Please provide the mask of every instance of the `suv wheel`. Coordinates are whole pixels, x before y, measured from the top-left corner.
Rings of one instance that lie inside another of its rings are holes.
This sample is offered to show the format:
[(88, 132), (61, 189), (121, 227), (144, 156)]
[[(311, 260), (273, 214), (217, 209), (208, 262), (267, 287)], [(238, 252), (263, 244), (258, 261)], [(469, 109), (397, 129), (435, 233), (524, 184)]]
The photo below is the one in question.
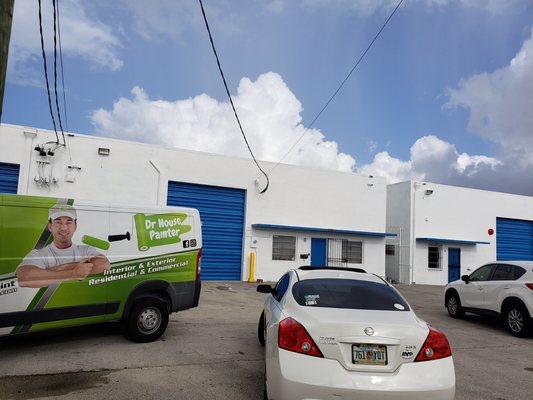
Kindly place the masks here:
[(136, 342), (149, 342), (157, 340), (164, 332), (168, 324), (169, 317), (167, 304), (155, 298), (146, 298), (139, 300), (134, 304), (126, 324), (127, 334), (130, 339)]
[(456, 293), (452, 293), (452, 294), (448, 296), (448, 298), (446, 302), (446, 306), (449, 314), (452, 318), (463, 318), (465, 313), (461, 305), (459, 297)]
[(528, 336), (531, 324), (529, 315), (527, 311), (523, 305), (516, 303), (507, 307), (504, 314), (505, 322), (506, 327), (512, 335), (519, 337), (524, 337)]

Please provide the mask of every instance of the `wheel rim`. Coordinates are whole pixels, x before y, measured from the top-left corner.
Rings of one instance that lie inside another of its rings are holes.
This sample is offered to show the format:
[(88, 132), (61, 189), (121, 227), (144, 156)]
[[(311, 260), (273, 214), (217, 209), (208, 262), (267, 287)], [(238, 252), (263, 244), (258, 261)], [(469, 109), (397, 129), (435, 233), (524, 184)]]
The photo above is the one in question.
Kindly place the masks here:
[(448, 309), (451, 314), (456, 314), (458, 309), (458, 306), (457, 299), (453, 296), (448, 299)]
[(157, 331), (160, 326), (161, 326), (162, 318), (160, 310), (155, 307), (148, 307), (143, 309), (139, 315), (137, 322), (137, 325), (140, 331), (144, 334), (151, 334)]
[(510, 328), (513, 332), (518, 333), (522, 331), (524, 324), (522, 313), (519, 310), (513, 309), (508, 313), (508, 324)]

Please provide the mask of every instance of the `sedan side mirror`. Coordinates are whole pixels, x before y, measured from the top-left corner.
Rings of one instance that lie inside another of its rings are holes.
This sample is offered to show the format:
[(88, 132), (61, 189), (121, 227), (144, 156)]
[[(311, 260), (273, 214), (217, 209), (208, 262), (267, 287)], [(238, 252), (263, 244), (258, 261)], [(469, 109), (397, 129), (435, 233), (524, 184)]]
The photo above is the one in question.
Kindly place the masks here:
[(271, 285), (265, 284), (261, 284), (257, 286), (257, 292), (262, 293), (267, 293), (269, 294), (274, 292), (275, 290)]
[(463, 275), (462, 277), (461, 275), (461, 280), (463, 280), (467, 285), (470, 281), (470, 279), (469, 275)]

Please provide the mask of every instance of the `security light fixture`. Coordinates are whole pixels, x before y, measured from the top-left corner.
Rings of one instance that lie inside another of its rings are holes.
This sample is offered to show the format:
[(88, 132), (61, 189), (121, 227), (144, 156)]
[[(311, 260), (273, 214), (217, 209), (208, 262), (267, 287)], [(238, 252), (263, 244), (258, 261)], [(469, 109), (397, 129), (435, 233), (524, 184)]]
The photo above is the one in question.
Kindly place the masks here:
[(110, 152), (110, 149), (108, 148), (98, 148), (98, 154), (104, 156), (109, 156)]

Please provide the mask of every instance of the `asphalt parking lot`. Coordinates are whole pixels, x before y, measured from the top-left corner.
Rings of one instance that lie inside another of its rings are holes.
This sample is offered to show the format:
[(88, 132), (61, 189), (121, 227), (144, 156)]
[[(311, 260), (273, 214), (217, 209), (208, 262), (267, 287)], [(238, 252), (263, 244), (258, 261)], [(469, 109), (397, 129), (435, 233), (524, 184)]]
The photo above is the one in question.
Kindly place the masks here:
[[(124, 399), (262, 399), (263, 352), (256, 339), (257, 319), (265, 296), (255, 291), (255, 285), (238, 282), (204, 282), (200, 307), (173, 315), (162, 341), (146, 344), (135, 344), (123, 338), (118, 324), (105, 324), (13, 338), (0, 339), (0, 399), (86, 399), (101, 398)], [(475, 316), (468, 316), (464, 321), (449, 318), (442, 304), (442, 286), (398, 286), (419, 316), (446, 333), (451, 343), (455, 360), (457, 383), (456, 400), (511, 400), (530, 399), (533, 392), (533, 338), (519, 339), (511, 336), (496, 322)]]

